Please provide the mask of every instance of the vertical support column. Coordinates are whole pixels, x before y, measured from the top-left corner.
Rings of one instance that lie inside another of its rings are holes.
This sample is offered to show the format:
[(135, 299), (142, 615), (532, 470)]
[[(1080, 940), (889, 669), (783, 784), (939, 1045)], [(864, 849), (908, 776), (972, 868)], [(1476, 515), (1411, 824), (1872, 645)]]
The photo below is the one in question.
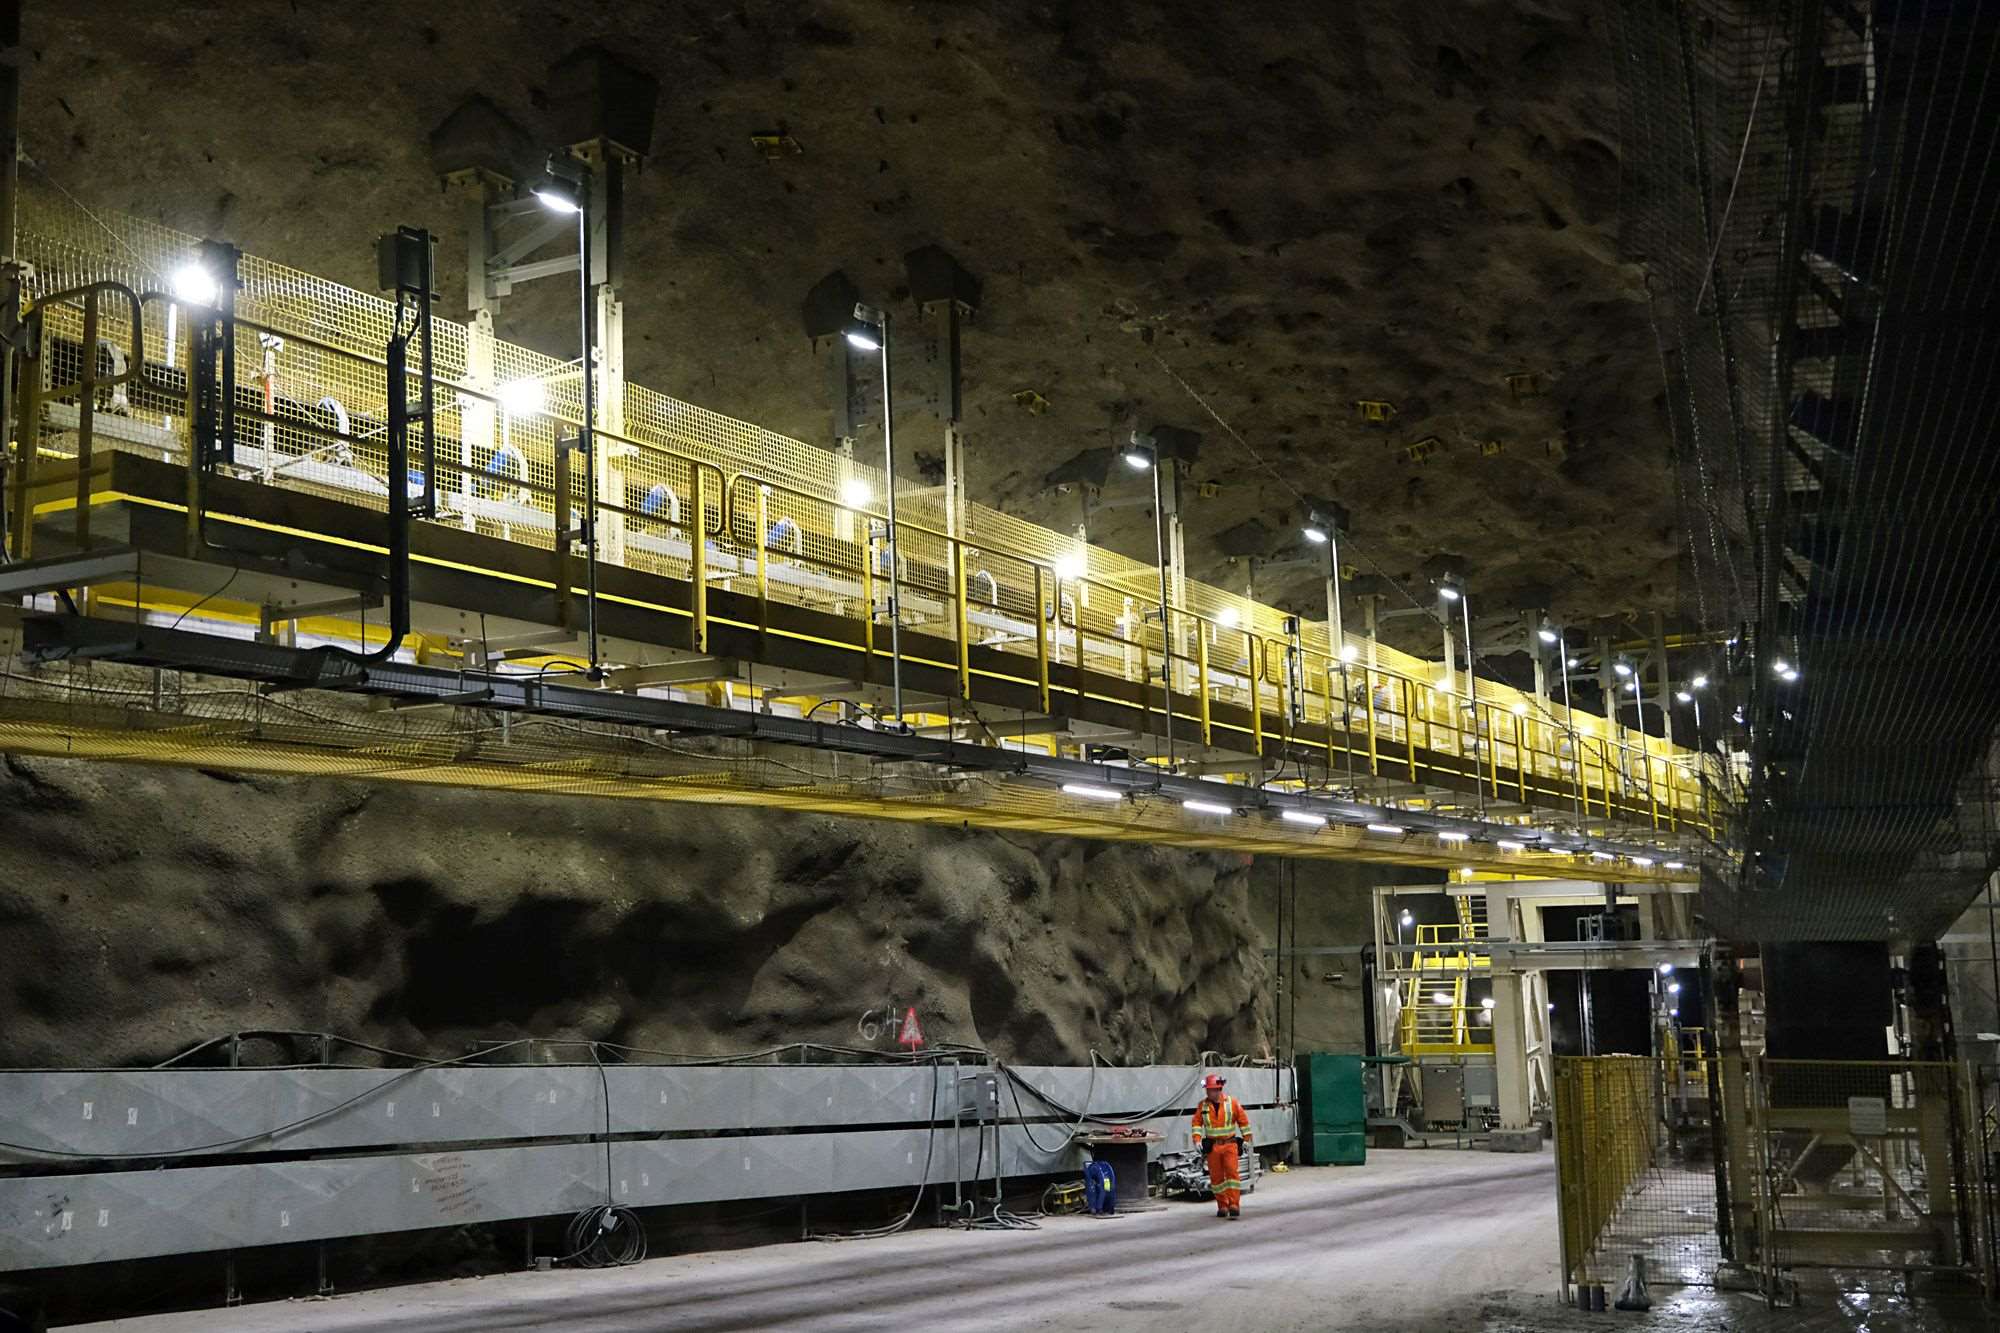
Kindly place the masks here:
[(1549, 687), (1546, 649), (1540, 642), (1541, 614), (1533, 611), (1523, 611), (1522, 616), (1525, 633), (1525, 642), (1533, 664), (1534, 674), (1534, 693), (1541, 699), (1551, 699)]
[(707, 510), (709, 497), (707, 469), (698, 465), (693, 470), (693, 500), (691, 520), (686, 525), (690, 546), (690, 650), (696, 654), (706, 653), (708, 645), (707, 604), (707, 545), (708, 541)]
[(476, 528), (472, 502), (477, 490), (474, 479), (480, 450), (490, 459), (498, 447), (497, 366), (488, 271), (492, 235), (489, 209), (512, 182), (493, 172), (472, 167), (445, 176), (446, 189), (459, 193), (466, 234), (466, 280), (467, 302), (464, 385), (476, 395), (461, 398), (459, 458), (461, 524), (467, 531)]
[(1035, 594), (1034, 599), (1036, 626), (1036, 651), (1038, 706), (1043, 715), (1047, 716), (1051, 712), (1049, 654), (1049, 626), (1052, 619), (1059, 620), (1060, 610), (1060, 587), (1057, 583), (1053, 599), (1045, 609), (1045, 569), (1038, 564), (1033, 566)]
[[(1659, 711), (1663, 729), (1663, 738), (1672, 741), (1671, 712), (1672, 693), (1669, 662), (1665, 636), (1663, 613), (1655, 610), (1651, 616), (1652, 652), (1655, 665), (1655, 702)], [(1641, 731), (1645, 730), (1641, 716)]]
[(953, 539), (949, 544), (953, 583), (954, 633), (956, 652), (956, 674), (960, 699), (970, 699), (970, 627), (967, 603), (967, 553), (965, 544)]
[[(21, 303), (20, 269), (16, 257), (21, 64), (22, 54), (20, 39), (22, 0), (0, 0), (0, 335), (11, 335), (16, 329)], [(0, 551), (12, 547), (19, 558), (25, 538), (8, 529), (14, 515), (26, 507), (17, 502), (6, 506), (5, 443), (14, 426), (12, 399), (15, 361), (12, 338), (0, 336), (0, 537)], [(24, 429), (17, 437), (23, 460), (32, 457), (33, 433)], [(24, 483), (29, 469), (17, 464), (14, 476)]]
[(943, 433), (945, 526), (948, 537), (959, 539), (965, 537), (965, 465), (962, 433), (960, 324), (962, 307), (957, 300), (943, 302), (944, 373), (946, 377), (946, 391), (941, 405), (945, 419)]
[[(1497, 960), (1492, 968), (1493, 1024), (1497, 1098), (1500, 1122), (1488, 1140), (1491, 1152), (1534, 1152), (1540, 1149), (1541, 1133), (1532, 1123), (1526, 1023), (1523, 1008), (1524, 975), (1511, 969), (1502, 969)], [(1487, 938), (1491, 942), (1510, 943), (1513, 939), (1511, 884), (1496, 881), (1486, 888)]]
[(1757, 1188), (1748, 1083), (1748, 1063), (1741, 1041), (1738, 962), (1719, 948), (1711, 964), (1715, 1046), (1710, 1087), (1711, 1097), (1719, 1092), (1722, 1114), (1712, 1120), (1718, 1178), (1718, 1206), (1728, 1222), (1721, 1238), (1724, 1256), (1739, 1267), (1755, 1263), (1759, 1248)]
[[(598, 432), (622, 438), (627, 433), (625, 372), (623, 350), (623, 306), (615, 288), (606, 285), (597, 291), (598, 350), (601, 360), (598, 369)], [(598, 470), (598, 496), (612, 508), (600, 516), (600, 559), (621, 567), (625, 562), (626, 515), (623, 511), (627, 502), (624, 461), (633, 449), (620, 438), (602, 438), (594, 451), (593, 464)]]
[(630, 448), (619, 439), (596, 439), (596, 429), (618, 437), (627, 435), (625, 363), (623, 342), (622, 253), (624, 175), (629, 163), (627, 154), (606, 139), (577, 149), (591, 168), (591, 197), (588, 221), (592, 231), (590, 253), (592, 270), (587, 279), (593, 286), (597, 364), (583, 367), (583, 373), (596, 376), (596, 413), (591, 460), (599, 506), (609, 502), (613, 510), (593, 514), (600, 560), (622, 566), (625, 560), (625, 471), (622, 461)]
[(1209, 662), (1208, 658), (1210, 626), (1204, 619), (1195, 622), (1196, 684), (1201, 742), (1203, 746), (1213, 745)]

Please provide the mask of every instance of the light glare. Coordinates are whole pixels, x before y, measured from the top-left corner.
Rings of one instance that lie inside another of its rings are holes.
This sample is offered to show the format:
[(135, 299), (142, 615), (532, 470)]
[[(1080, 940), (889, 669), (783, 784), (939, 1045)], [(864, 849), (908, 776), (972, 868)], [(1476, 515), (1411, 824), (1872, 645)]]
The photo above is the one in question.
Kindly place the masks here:
[(1189, 799), (1182, 802), (1184, 810), (1194, 813), (1221, 816), (1231, 816), (1236, 812), (1232, 807), (1218, 803), (1194, 799)]
[(1324, 827), (1327, 822), (1325, 817), (1307, 812), (1289, 809), (1281, 811), (1281, 818), (1288, 822), (1314, 827)]
[(214, 306), (219, 294), (219, 286), (214, 276), (200, 263), (191, 261), (176, 271), (172, 281), (174, 294), (179, 301), (198, 306)]
[(573, 215), (582, 212), (581, 207), (575, 199), (550, 187), (544, 186), (534, 190), (535, 197), (550, 211), (560, 214)]
[(1104, 801), (1118, 801), (1122, 799), (1122, 794), (1113, 789), (1085, 784), (1067, 783), (1060, 788), (1064, 793), (1083, 798)]
[(546, 399), (545, 384), (538, 378), (529, 377), (507, 381), (499, 385), (496, 394), (502, 409), (513, 415), (530, 415), (542, 412)]

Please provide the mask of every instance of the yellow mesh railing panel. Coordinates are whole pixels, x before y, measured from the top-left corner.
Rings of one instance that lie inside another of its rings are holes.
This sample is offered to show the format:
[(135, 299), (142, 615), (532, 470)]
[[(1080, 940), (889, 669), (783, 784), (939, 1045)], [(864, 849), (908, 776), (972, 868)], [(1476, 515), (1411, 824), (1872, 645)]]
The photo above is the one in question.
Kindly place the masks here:
[[(1685, 830), (1703, 817), (1693, 757), (1662, 740), (1482, 679), (1472, 698), (1439, 690), (1440, 666), (1349, 633), (1350, 663), (1337, 659), (1323, 622), (1308, 621), (1289, 639), (1282, 611), (1191, 580), (1167, 630), (1158, 619), (1156, 569), (983, 505), (966, 505), (963, 537), (951, 541), (937, 490), (900, 490), (897, 563), (907, 626), (954, 638), (962, 607), (969, 643), (1024, 659), (1014, 678), (1034, 678), (1035, 619), (1044, 620), (1051, 672), (1081, 665), (1131, 681), (1158, 680), (1168, 650), (1180, 735), (1192, 735), (1199, 656), (1206, 659), (1211, 704), (1245, 707), (1305, 723), (1342, 728), (1356, 739), (1337, 761), (1390, 780), (1480, 779), (1491, 798), (1528, 805), (1573, 806), (1581, 816)], [(600, 430), (601, 553), (609, 562), (684, 579), (698, 540), (708, 557), (709, 582), (846, 617), (884, 617), (889, 573), (880, 469), (631, 384), (623, 389), (623, 431)], [(246, 476), (383, 509), (390, 485), (422, 482), (387, 477), (383, 349), (395, 324), (393, 303), (258, 257), (244, 256), (238, 300), (236, 465)], [(547, 550), (558, 526), (556, 440), (581, 418), (581, 379), (577, 365), (483, 336), (458, 322), (434, 320), (440, 522)], [(107, 278), (160, 294), (196, 253), (195, 239), (138, 219), (90, 216), (72, 203), (31, 189), (22, 195), (20, 253), (34, 265), (31, 299)], [(189, 320), (162, 296), (144, 309), (148, 370), (108, 412), (95, 446), (186, 459)], [(44, 385), (73, 383), (80, 368), (81, 309), (59, 304), (45, 310)], [(41, 447), (60, 455), (76, 406), (50, 403)], [(131, 341), (113, 302), (98, 331), (105, 344)], [(567, 485), (580, 506), (588, 479), (572, 454)], [(1420, 747), (1424, 765), (1380, 756), (1382, 747)], [(709, 490), (705, 513), (694, 512), (698, 472)], [(1557, 784), (1582, 784), (1582, 797), (1559, 797)]]

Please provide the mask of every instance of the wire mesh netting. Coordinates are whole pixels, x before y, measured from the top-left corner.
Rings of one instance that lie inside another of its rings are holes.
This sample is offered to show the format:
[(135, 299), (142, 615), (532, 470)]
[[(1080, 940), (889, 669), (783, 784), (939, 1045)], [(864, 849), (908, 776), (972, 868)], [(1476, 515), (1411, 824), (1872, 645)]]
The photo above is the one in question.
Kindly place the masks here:
[(1951, 1063), (1753, 1060), (1748, 1068), (1754, 1157), (1759, 1183), (1759, 1261), (1768, 1270), (1809, 1267), (1976, 1270), (1981, 1264), (1983, 1222), (1977, 1200), (1979, 1126), (1964, 1069)]
[(2000, 391), (1989, 370), (2000, 343), (2000, 257), (1990, 220), (2000, 203), (1991, 128), (2000, 118), (2000, 5), (1987, 0), (1607, 0), (1623, 108), (1627, 253), (1647, 265), (1689, 543), (1682, 610), (1708, 633), (1737, 640), (1727, 698), (1751, 729), (1746, 863), (1737, 882), (1710, 883), (1710, 918), (1742, 938), (1860, 938), (1898, 932), (1933, 935), (1955, 916), (1999, 854), (1991, 754), (2000, 700), (1984, 679), (2000, 638), (1991, 616), (2000, 511)]

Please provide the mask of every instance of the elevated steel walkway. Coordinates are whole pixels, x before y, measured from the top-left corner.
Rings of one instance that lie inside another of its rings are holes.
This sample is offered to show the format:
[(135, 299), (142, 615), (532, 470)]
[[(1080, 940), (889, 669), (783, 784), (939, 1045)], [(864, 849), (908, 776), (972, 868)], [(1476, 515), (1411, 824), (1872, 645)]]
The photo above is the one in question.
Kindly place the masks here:
[[(902, 490), (891, 567), (879, 473), (851, 460), (626, 384), (606, 396), (592, 462), (560, 443), (581, 417), (578, 369), (445, 320), (435, 323), (436, 476), (387, 476), (389, 302), (263, 260), (244, 258), (232, 325), (235, 358), (208, 383), (190, 371), (195, 310), (160, 291), (197, 243), (141, 221), (96, 219), (32, 194), (23, 210), (21, 252), (34, 266), (32, 335), (9, 487), (14, 592), (40, 595), (26, 629), (35, 654), (161, 663), (164, 627), (279, 645), (376, 645), (390, 485), (435, 491), (438, 512), (411, 534), (412, 627), (400, 703), (490, 705), (495, 681), (525, 671), (536, 685), (736, 713), (734, 722), (693, 730), (817, 749), (830, 728), (968, 748), (1088, 766), (1125, 796), (1178, 795), (1189, 778), (1236, 814), (1280, 813), (1272, 797), (1341, 799), (1328, 826), (1239, 817), (1225, 830), (1174, 802), (1165, 815), (1042, 788), (1009, 797), (1005, 819), (964, 797), (860, 783), (838, 802), (842, 810), (1230, 848), (1485, 868), (1615, 879), (1690, 879), (1696, 852), (1719, 831), (1709, 793), (1721, 776), (1668, 742), (1485, 679), (1442, 689), (1437, 666), (1357, 635), (1341, 645), (1273, 608), (1191, 581), (1160, 624), (1157, 570), (978, 504), (949, 515), (935, 492)], [(112, 675), (96, 680), (120, 701), (103, 717), (56, 674), (19, 674), (0, 704), (0, 749), (308, 772), (365, 770), (339, 754), (382, 744), (383, 712), (331, 720), (313, 737), (256, 736)], [(825, 808), (824, 778), (721, 782), (714, 754), (671, 783), (632, 781), (624, 794)], [(609, 677), (585, 682), (578, 642), (588, 584), (575, 531), (592, 480), (599, 499), (595, 612)], [(233, 423), (220, 466), (189, 467), (199, 396), (233, 389)], [(888, 717), (891, 597), (898, 608), (905, 717)], [(406, 765), (420, 780), (482, 782), (478, 763)], [(154, 628), (151, 653), (114, 648), (115, 627)], [(1409, 829), (1371, 832), (1385, 810), (1408, 815)], [(876, 762), (925, 762), (879, 740)], [(796, 735), (768, 730), (786, 718), (813, 724)]]

